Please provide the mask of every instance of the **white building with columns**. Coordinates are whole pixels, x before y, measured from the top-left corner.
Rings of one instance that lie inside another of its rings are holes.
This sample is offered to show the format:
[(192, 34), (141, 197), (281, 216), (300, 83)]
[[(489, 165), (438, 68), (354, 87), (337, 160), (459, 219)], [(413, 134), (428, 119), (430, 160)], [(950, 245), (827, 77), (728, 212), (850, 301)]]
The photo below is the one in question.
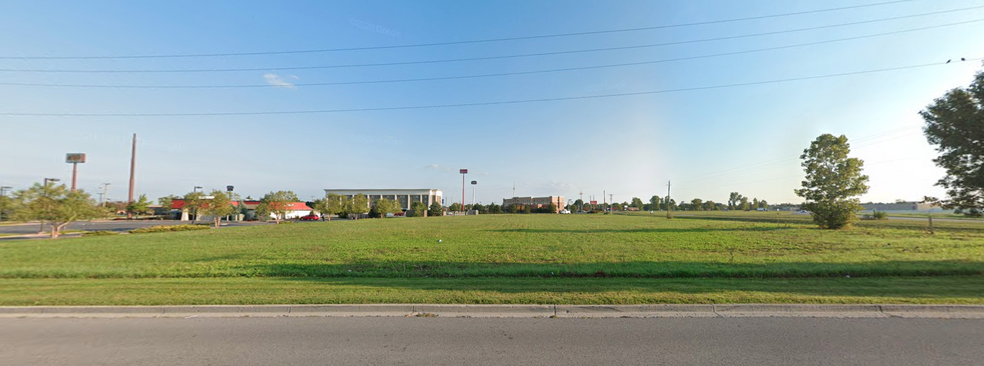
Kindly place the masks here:
[(370, 205), (378, 199), (383, 198), (398, 202), (401, 208), (408, 211), (412, 202), (421, 202), (428, 206), (435, 202), (442, 204), (443, 191), (435, 189), (324, 189), (326, 198), (330, 194), (335, 194), (350, 198), (359, 194), (363, 194), (369, 198)]

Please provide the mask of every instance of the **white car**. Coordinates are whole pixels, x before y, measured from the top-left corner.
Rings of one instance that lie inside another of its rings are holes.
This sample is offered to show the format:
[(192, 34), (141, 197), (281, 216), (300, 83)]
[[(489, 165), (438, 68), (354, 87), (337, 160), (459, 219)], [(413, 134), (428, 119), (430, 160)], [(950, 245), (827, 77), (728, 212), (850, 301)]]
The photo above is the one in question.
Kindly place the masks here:
[(562, 210), (558, 213), (563, 214), (570, 214), (571, 212), (572, 211), (568, 210), (564, 209), (566, 210)]

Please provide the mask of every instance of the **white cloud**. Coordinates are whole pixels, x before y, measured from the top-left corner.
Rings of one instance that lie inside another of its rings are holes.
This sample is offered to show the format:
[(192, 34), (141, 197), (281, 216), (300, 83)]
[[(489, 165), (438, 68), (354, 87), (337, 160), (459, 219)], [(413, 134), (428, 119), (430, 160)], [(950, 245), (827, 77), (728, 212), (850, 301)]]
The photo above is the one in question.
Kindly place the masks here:
[[(276, 87), (281, 87), (295, 89), (295, 84), (285, 81), (284, 78), (276, 74), (268, 73), (263, 75), (264, 78), (269, 85)], [(298, 76), (290, 75), (286, 78), (293, 79), (299, 79)]]

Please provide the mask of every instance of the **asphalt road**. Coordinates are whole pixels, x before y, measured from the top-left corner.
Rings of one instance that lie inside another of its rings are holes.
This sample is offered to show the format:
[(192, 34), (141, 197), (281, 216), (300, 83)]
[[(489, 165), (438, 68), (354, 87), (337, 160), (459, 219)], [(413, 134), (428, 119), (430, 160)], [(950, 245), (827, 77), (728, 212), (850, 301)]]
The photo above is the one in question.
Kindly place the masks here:
[(984, 360), (984, 320), (928, 319), (732, 318), (597, 319), (367, 318), (192, 318), (178, 319), (138, 318), (88, 319), (16, 318), (0, 319), (0, 365), (609, 365), (653, 364), (725, 365), (980, 365)]
[[(165, 220), (122, 220), (118, 221), (82, 221), (70, 223), (65, 230), (107, 231), (127, 231), (138, 228), (151, 226), (166, 225), (190, 224), (190, 221)], [(38, 223), (26, 224), (0, 225), (0, 234), (38, 234), (40, 227)], [(262, 225), (267, 223), (253, 222), (235, 222), (229, 223), (223, 222), (221, 226), (237, 226)], [(206, 223), (199, 220), (198, 223)]]

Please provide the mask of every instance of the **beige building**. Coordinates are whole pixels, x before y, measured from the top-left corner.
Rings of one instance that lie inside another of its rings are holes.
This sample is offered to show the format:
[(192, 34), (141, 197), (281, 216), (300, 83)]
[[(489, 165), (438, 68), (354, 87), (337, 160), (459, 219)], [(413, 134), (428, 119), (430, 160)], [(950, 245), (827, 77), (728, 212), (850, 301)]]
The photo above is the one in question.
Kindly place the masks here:
[(362, 194), (368, 197), (370, 205), (377, 200), (381, 198), (399, 202), (401, 208), (408, 211), (412, 202), (421, 202), (428, 206), (435, 202), (442, 203), (443, 191), (435, 189), (324, 189), (326, 198), (328, 194), (337, 194), (349, 198), (359, 194)]
[(529, 206), (532, 208), (538, 208), (547, 207), (552, 203), (554, 204), (558, 211), (563, 210), (566, 204), (563, 196), (550, 196), (546, 197), (522, 197), (504, 198), (502, 204), (503, 208), (513, 205)]

